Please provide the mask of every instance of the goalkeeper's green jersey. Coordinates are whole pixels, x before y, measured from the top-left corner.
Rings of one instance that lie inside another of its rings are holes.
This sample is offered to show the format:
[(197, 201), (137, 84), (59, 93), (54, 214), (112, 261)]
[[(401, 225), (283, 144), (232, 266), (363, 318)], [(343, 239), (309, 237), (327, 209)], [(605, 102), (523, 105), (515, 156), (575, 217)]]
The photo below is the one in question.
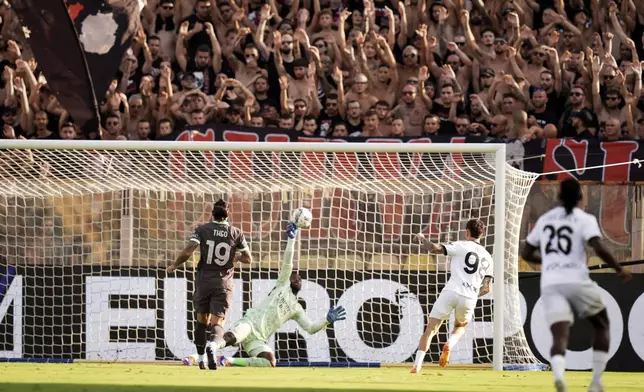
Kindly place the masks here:
[(315, 323), (311, 321), (298, 301), (297, 297), (292, 291), (290, 284), (290, 278), (293, 266), (293, 249), (295, 240), (289, 239), (286, 248), (283, 261), (280, 267), (280, 271), (276, 285), (266, 298), (257, 306), (249, 309), (245, 314), (244, 319), (251, 324), (254, 330), (255, 338), (262, 340), (266, 340), (278, 330), (283, 324), (292, 319), (296, 321), (302, 328), (310, 334), (314, 334), (327, 326), (328, 322), (324, 320)]

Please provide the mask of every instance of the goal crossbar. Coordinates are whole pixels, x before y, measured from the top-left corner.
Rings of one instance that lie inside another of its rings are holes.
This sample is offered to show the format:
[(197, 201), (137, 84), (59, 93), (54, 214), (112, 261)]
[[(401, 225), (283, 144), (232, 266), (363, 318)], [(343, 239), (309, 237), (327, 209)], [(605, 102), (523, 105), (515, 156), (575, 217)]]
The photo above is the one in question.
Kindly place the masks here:
[(475, 153), (500, 153), (504, 156), (506, 144), (495, 143), (395, 143), (382, 138), (383, 142), (358, 143), (298, 142), (277, 143), (273, 142), (193, 142), (171, 141), (113, 141), (21, 140), (8, 140), (0, 143), (0, 149), (12, 149), (23, 150), (28, 149), (45, 150), (95, 150), (150, 151), (189, 151), (264, 152), (303, 152), (358, 153), (380, 152), (385, 153)]

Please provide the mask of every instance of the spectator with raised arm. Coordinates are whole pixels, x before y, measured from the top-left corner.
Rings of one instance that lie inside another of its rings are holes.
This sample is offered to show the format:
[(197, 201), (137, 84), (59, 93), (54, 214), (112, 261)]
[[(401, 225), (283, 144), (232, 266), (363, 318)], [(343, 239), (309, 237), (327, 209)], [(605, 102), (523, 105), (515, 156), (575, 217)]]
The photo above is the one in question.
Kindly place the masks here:
[[(76, 128), (75, 137), (90, 137), (168, 140), (186, 127), (220, 123), (251, 126), (258, 129), (276, 126), (318, 136), (357, 135), (371, 137), (435, 135), (459, 135), (513, 138), (579, 137), (588, 133), (604, 140), (644, 137), (641, 93), (642, 19), (635, 1), (585, 1), (539, 3), (533, 0), (497, 1), (413, 0), (409, 1), (287, 0), (244, 1), (238, 0), (149, 0), (141, 10), (142, 28), (136, 32), (111, 86), (100, 100), (103, 128), (84, 136)], [(17, 136), (59, 137), (62, 124), (73, 121), (52, 93), (19, 29), (21, 23), (10, 7), (0, 7), (7, 50), (3, 51), (3, 80), (0, 84), (3, 120)], [(424, 121), (429, 113), (435, 113), (442, 122), (437, 131)], [(164, 131), (170, 118), (173, 132), (159, 133), (163, 119)], [(403, 126), (393, 126), (395, 118), (403, 119)], [(304, 117), (316, 116), (314, 124)]]

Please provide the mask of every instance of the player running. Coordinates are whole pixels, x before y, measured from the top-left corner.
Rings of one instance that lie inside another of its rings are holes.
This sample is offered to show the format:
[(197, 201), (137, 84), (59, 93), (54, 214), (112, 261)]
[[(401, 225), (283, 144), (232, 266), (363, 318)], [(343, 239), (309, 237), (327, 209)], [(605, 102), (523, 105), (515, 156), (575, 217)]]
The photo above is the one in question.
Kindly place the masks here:
[[(168, 267), (167, 272), (171, 273), (190, 258), (195, 249), (200, 246), (200, 259), (198, 263), (195, 284), (196, 288), (193, 300), (195, 309), (197, 313), (197, 323), (194, 335), (194, 342), (197, 349), (199, 366), (202, 370), (207, 367), (212, 370), (216, 370), (216, 363), (213, 351), (205, 342), (222, 338), (225, 332), (223, 327), (226, 316), (231, 306), (233, 294), (233, 280), (234, 264), (236, 260), (243, 263), (251, 263), (252, 259), (248, 245), (242, 232), (239, 228), (230, 225), (227, 220), (228, 216), (227, 203), (221, 199), (214, 204), (212, 212), (213, 221), (199, 226), (192, 233), (188, 244), (173, 264)], [(240, 257), (236, 258), (236, 251), (242, 252)]]
[(588, 243), (599, 257), (615, 269), (619, 277), (625, 282), (631, 279), (631, 274), (623, 269), (601, 242), (601, 234), (596, 217), (577, 207), (583, 196), (580, 184), (575, 180), (570, 179), (561, 182), (559, 197), (562, 205), (552, 209), (540, 217), (527, 237), (521, 256), (528, 262), (542, 265), (540, 284), (546, 317), (549, 323), (553, 338), (550, 362), (554, 374), (556, 390), (560, 392), (567, 390), (564, 378), (565, 366), (565, 354), (567, 347), (570, 328), (574, 320), (573, 311), (581, 318), (588, 318), (595, 330), (593, 349), (593, 373), (588, 392), (599, 392), (604, 391), (601, 378), (609, 358), (609, 318), (598, 287), (590, 278), (584, 245)]
[(258, 306), (248, 309), (244, 316), (221, 338), (217, 339), (211, 345), (219, 349), (240, 343), (243, 348), (251, 358), (228, 358), (221, 356), (217, 358), (220, 366), (273, 367), (277, 364), (272, 348), (267, 344), (267, 340), (286, 322), (293, 319), (309, 334), (315, 334), (329, 325), (337, 321), (345, 320), (347, 314), (342, 306), (329, 309), (325, 320), (315, 322), (311, 321), (298, 301), (297, 295), (301, 288), (302, 281), (299, 275), (293, 271), (293, 253), (297, 229), (294, 223), (289, 223), (286, 232), (288, 238), (283, 261), (280, 267), (277, 283), (268, 296)]
[(416, 239), (422, 243), (423, 248), (434, 254), (443, 254), (450, 257), (450, 278), (432, 307), (429, 317), (428, 325), (420, 340), (413, 367), (411, 373), (419, 373), (432, 340), (437, 333), (444, 320), (448, 319), (453, 310), (455, 314), (455, 325), (451, 336), (442, 349), (439, 365), (444, 368), (449, 361), (450, 351), (465, 332), (465, 328), (471, 319), (476, 306), (478, 297), (487, 294), (490, 290), (490, 284), (493, 279), (493, 261), (491, 256), (479, 242), (485, 228), (483, 222), (477, 219), (467, 221), (465, 232), (466, 241), (458, 241), (448, 244), (435, 244), (426, 239), (423, 234), (417, 234)]

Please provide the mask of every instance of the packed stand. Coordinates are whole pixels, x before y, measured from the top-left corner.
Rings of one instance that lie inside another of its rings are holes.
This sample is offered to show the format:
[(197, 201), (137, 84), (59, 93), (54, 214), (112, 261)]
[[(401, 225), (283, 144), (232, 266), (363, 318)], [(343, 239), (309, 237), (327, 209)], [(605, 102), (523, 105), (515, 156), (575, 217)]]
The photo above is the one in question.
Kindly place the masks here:
[(564, 137), (607, 140), (644, 138), (644, 104), (641, 99), (644, 11), (641, 0), (624, 0), (619, 4), (602, 0), (509, 1), (417, 0), (401, 2), (394, 0), (270, 0), (266, 3), (254, 0), (149, 0), (142, 12), (142, 25), (101, 105), (102, 132), (83, 136), (50, 90), (27, 46), (20, 23), (6, 2), (2, 6), (2, 88), (0, 95), (4, 138), (66, 139), (96, 137), (108, 140), (172, 140), (186, 126), (220, 123), (250, 127), (277, 127), (323, 137), (413, 137), (439, 135), (472, 135), (498, 139), (534, 139)]

